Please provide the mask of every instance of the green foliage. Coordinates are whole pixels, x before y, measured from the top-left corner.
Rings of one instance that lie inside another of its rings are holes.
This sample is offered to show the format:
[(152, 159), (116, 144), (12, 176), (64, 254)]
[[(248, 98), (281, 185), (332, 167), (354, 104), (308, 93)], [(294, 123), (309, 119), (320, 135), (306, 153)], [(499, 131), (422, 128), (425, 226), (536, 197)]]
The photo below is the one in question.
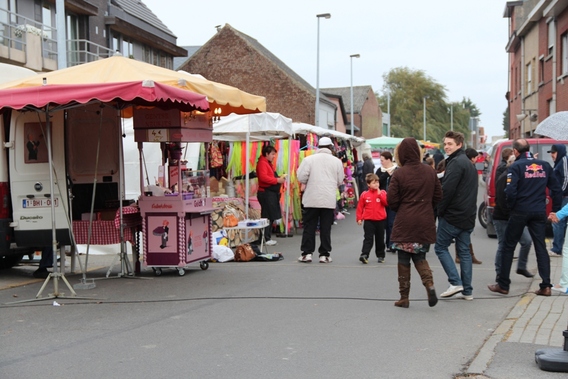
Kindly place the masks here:
[(509, 138), (510, 124), (510, 111), (508, 107), (507, 107), (504, 112), (503, 115), (503, 121), (502, 125), (503, 125), (504, 134), (505, 138)]
[(447, 99), (446, 88), (420, 70), (413, 70), (407, 67), (397, 67), (383, 75), (383, 95), (377, 96), (381, 109), (386, 110), (388, 98), (387, 93), (390, 93), (391, 137), (412, 137), (422, 140), (424, 127), (424, 100), (426, 104), (426, 139), (433, 142), (442, 143), (444, 134), (450, 130), (452, 121), (451, 108), (453, 112), (453, 130), (464, 133), (466, 141), (470, 141), (469, 121), (471, 117), (478, 117), (481, 113), (473, 102), (468, 98), (463, 97), (462, 101), (449, 103)]

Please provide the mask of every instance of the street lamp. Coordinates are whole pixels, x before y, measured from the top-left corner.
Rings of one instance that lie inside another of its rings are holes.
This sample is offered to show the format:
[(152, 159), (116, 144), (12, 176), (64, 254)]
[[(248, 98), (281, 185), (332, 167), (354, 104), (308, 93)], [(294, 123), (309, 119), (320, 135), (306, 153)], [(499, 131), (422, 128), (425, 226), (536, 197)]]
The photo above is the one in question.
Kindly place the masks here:
[(317, 34), (317, 55), (316, 90), (316, 94), (315, 115), (315, 126), (319, 126), (319, 30), (320, 18), (330, 19), (331, 15), (330, 13), (323, 13), (325, 14), (320, 14), (316, 15), (318, 21)]
[(354, 125), (353, 120), (354, 116), (353, 91), (353, 65), (352, 67), (353, 58), (360, 58), (360, 54), (352, 54), (354, 55), (350, 55), (351, 71), (351, 77), (350, 98), (350, 104), (351, 112), (350, 117), (351, 135), (354, 136)]
[(426, 99), (430, 96), (424, 96), (423, 99), (423, 139), (424, 141), (428, 140), (426, 138)]

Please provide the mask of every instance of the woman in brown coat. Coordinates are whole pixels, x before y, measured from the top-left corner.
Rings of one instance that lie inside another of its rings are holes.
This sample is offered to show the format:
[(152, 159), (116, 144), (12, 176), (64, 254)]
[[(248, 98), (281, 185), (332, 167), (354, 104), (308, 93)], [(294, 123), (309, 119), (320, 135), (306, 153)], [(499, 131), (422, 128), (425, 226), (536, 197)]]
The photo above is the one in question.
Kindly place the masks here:
[(391, 236), (391, 242), (398, 253), (398, 271), (399, 289), (401, 297), (399, 301), (395, 302), (395, 306), (409, 308), (410, 274), (410, 261), (412, 260), (418, 272), (427, 291), (429, 307), (436, 306), (438, 300), (434, 286), (432, 272), (426, 259), (426, 253), (429, 249), (431, 244), (436, 242), (436, 230), (434, 212), (434, 207), (442, 198), (442, 188), (434, 170), (421, 162), (420, 150), (417, 141), (413, 138), (405, 138), (398, 146), (395, 152), (395, 159), (399, 166), (392, 176), (387, 193), (388, 204), (396, 213), (395, 221)]

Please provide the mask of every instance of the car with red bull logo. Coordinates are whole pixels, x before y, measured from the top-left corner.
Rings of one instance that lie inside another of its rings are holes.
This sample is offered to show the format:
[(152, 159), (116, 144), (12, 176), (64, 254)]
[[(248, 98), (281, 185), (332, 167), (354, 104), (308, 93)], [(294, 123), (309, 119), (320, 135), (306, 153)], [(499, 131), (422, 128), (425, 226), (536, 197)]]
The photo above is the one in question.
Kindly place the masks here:
[[(512, 148), (513, 140), (501, 140), (496, 142), (488, 152), (490, 156), (489, 163), (486, 174), (486, 190), (484, 196), (484, 200), (478, 210), (478, 218), (481, 225), (486, 228), (488, 237), (496, 237), (496, 235), (492, 220), (493, 211), (495, 204), (495, 174), (498, 166), (502, 159), (502, 151), (506, 148)], [(568, 140), (556, 140), (548, 138), (526, 138), (530, 146), (530, 150), (532, 154), (537, 156), (537, 158), (549, 162), (553, 168), (554, 163), (549, 152), (553, 144), (564, 144), (568, 145)], [(542, 175), (542, 166), (537, 164), (532, 164), (526, 168), (525, 175)], [(547, 214), (551, 211), (552, 203), (550, 197), (547, 196)]]

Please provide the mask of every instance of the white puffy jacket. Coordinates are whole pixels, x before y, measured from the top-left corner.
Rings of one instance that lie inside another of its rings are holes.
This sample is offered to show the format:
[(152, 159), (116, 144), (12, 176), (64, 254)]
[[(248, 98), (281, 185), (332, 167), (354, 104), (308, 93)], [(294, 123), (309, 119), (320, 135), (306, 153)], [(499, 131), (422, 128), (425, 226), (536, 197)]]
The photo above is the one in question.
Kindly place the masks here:
[(303, 196), (302, 202), (304, 207), (313, 208), (321, 208), (336, 209), (336, 196), (338, 187), (343, 184), (344, 176), (344, 172), (343, 165), (340, 159), (332, 155), (331, 151), (325, 147), (316, 151), (314, 154), (304, 158), (297, 171), (297, 177), (299, 182), (306, 185)]

